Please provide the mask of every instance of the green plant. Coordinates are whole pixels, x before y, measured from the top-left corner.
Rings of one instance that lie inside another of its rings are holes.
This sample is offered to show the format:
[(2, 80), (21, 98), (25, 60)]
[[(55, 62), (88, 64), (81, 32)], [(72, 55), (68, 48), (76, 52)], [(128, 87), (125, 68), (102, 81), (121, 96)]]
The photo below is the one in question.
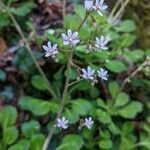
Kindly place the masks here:
[[(107, 16), (96, 12), (90, 8), (86, 10), (81, 5), (77, 5), (74, 10), (74, 14), (64, 15), (64, 29), (58, 29), (52, 30), (50, 29), (45, 31), (45, 39), (52, 41), (43, 47), (46, 51), (45, 57), (51, 56), (48, 60), (52, 61), (50, 68), (47, 65), (50, 84), (47, 84), (47, 78), (39, 66), (35, 57), (31, 52), (32, 59), (41, 74), (32, 74), (30, 81), (31, 92), (27, 94), (31, 96), (23, 96), (19, 99), (17, 107), (29, 114), (30, 119), (21, 123), (17, 129), (17, 111), (15, 107), (9, 106), (5, 106), (0, 113), (0, 122), (2, 133), (1, 135), (0, 148), (14, 150), (40, 150), (53, 149), (62, 150), (97, 149), (128, 150), (140, 147), (143, 149), (150, 149), (149, 143), (150, 133), (149, 125), (150, 121), (147, 113), (150, 107), (147, 99), (149, 83), (147, 77), (149, 73), (149, 50), (146, 54), (140, 49), (135, 48), (134, 44), (136, 40), (135, 32), (136, 26), (132, 20), (123, 20), (119, 25), (115, 25), (109, 22)], [(13, 21), (17, 30), (21, 30), (20, 34), (22, 35), (22, 31), (12, 14), (17, 14), (14, 9), (9, 10), (5, 7)], [(141, 86), (146, 89), (142, 101), (138, 96), (129, 92), (139, 92)], [(62, 34), (63, 41), (61, 35), (65, 29), (71, 36), (75, 35), (73, 39), (69, 41), (67, 35)], [(99, 45), (97, 41), (105, 38), (105, 45)], [(1, 81), (5, 80), (5, 73), (1, 70)], [(25, 62), (29, 62), (29, 66), (34, 64), (26, 56)], [(27, 5), (20, 8), (24, 10), (31, 5)], [(29, 45), (28, 41), (23, 35), (24, 42)], [(89, 115), (95, 121), (93, 122), (88, 120)], [(27, 12), (22, 11), (21, 16), (26, 15)], [(141, 71), (141, 76), (137, 78), (136, 75)], [(31, 47), (28, 46), (27, 48), (30, 54)], [(48, 93), (52, 94), (46, 97), (44, 93)], [(86, 120), (91, 123), (88, 127)], [(17, 62), (22, 61), (19, 56)], [(28, 70), (27, 64), (24, 70)], [(25, 63), (18, 63), (20, 66)], [(99, 35), (104, 35), (99, 39)], [(48, 121), (43, 123), (43, 119)], [(58, 43), (54, 46), (52, 43)], [(64, 43), (69, 45), (65, 47)], [(95, 43), (95, 36), (97, 38)], [(137, 67), (133, 68), (135, 64)], [(65, 116), (65, 119), (61, 118)], [(67, 130), (62, 130), (67, 128)]]

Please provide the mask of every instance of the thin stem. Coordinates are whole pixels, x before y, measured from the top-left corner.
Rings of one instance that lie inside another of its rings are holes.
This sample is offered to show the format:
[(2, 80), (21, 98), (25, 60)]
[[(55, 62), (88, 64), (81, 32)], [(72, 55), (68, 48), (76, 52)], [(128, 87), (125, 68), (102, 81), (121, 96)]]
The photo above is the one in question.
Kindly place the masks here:
[(142, 67), (146, 67), (145, 66), (150, 64), (150, 61), (148, 57), (137, 69), (126, 78), (123, 82), (121, 86), (121, 90), (123, 90), (126, 84), (126, 83), (130, 82), (130, 78), (135, 76), (135, 75), (144, 68)]
[(14, 16), (10, 13), (8, 8), (1, 2), (1, 3), (3, 7), (6, 11), (14, 24), (15, 27), (17, 31), (21, 37), (23, 41), (24, 42), (29, 54), (30, 54), (31, 57), (37, 69), (43, 78), (46, 84), (48, 84), (48, 88), (49, 86), (48, 90), (53, 97), (57, 99), (58, 98), (54, 91), (53, 92), (53, 88), (51, 84), (48, 80), (45, 74), (38, 63), (35, 57), (29, 44), (26, 38), (25, 37), (25, 36), (19, 25)]
[(109, 16), (109, 20), (111, 20), (118, 7), (120, 3), (120, 0), (118, 0), (114, 6)]
[(66, 98), (69, 85), (69, 72), (71, 68), (71, 64), (70, 61), (72, 60), (73, 54), (73, 49), (72, 47), (70, 54), (70, 55), (67, 66), (67, 75), (65, 83), (64, 91), (63, 92), (62, 99), (60, 105), (59, 112), (58, 110), (57, 116), (55, 120), (54, 124), (50, 131), (48, 136), (43, 147), (43, 150), (47, 150), (48, 148), (48, 146), (51, 141), (53, 135), (56, 129), (55, 127), (55, 123), (57, 120), (57, 118), (59, 118), (62, 112), (64, 107), (65, 101)]
[[(65, 99), (66, 99), (69, 86), (69, 72), (71, 68), (71, 64), (73, 56), (73, 49), (72, 47), (68, 61), (67, 68), (67, 75), (65, 83), (64, 91), (63, 92), (61, 101), (59, 110), (56, 117), (53, 125), (46, 139), (43, 147), (42, 150), (46, 150), (48, 149), (48, 145), (49, 145), (54, 134), (56, 129), (55, 127), (55, 123), (56, 123), (58, 116), (59, 118), (63, 110), (65, 103)], [(86, 13), (86, 16), (85, 17), (77, 29), (78, 32), (86, 20), (90, 13)]]
[(140, 142), (138, 143), (128, 149), (130, 150), (134, 149), (133, 150), (137, 148), (138, 147), (143, 146), (147, 144), (147, 142)]
[(78, 69), (79, 70), (81, 70), (81, 68), (73, 62), (71, 60), (71, 66), (72, 66)]
[(66, 0), (63, 0), (62, 9), (63, 20), (64, 20), (66, 12)]
[(113, 17), (111, 21), (113, 22), (117, 21), (116, 20), (120, 15), (125, 8), (127, 4), (128, 4), (130, 0), (126, 0), (121, 7), (114, 17)]
[(86, 15), (77, 29), (77, 31), (79, 31), (88, 17), (90, 14), (90, 12), (86, 12)]
[(77, 80), (73, 82), (68, 85), (69, 87), (81, 81), (82, 79), (78, 80)]

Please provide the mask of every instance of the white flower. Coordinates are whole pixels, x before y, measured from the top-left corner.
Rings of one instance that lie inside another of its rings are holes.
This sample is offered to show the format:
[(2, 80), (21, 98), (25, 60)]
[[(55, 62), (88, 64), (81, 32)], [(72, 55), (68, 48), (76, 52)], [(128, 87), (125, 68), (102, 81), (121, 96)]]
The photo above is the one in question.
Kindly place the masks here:
[(107, 9), (108, 7), (104, 2), (104, 0), (96, 0), (95, 5), (94, 3), (93, 9), (99, 11), (103, 11)]
[(85, 79), (90, 80), (94, 80), (94, 76), (95, 70), (90, 67), (89, 65), (87, 68), (88, 69), (81, 69), (81, 70), (83, 74), (81, 76)]
[(89, 118), (85, 118), (85, 122), (84, 125), (89, 129), (91, 129), (94, 123), (94, 122), (90, 116)]
[(93, 8), (93, 1), (89, 0), (85, 0), (84, 3), (85, 9), (89, 11), (91, 11)]
[(52, 56), (50, 57), (55, 58), (57, 53), (58, 53), (57, 44), (54, 44), (53, 47), (50, 41), (46, 44), (48, 45), (44, 45), (42, 46), (43, 48), (46, 52), (45, 53), (45, 57), (47, 57)]
[(110, 40), (110, 39), (107, 35), (106, 37), (102, 36), (99, 38), (96, 37), (95, 47), (99, 48), (100, 49), (106, 50), (109, 48), (105, 45), (107, 45)]
[(77, 30), (76, 32), (73, 32), (69, 29), (68, 28), (67, 34), (62, 33), (62, 37), (64, 45), (69, 45), (74, 46), (78, 43), (79, 43), (80, 40), (79, 39)]
[(57, 127), (64, 129), (67, 129), (68, 127), (68, 120), (65, 119), (65, 117), (62, 117), (62, 119), (58, 118), (57, 121), (57, 125), (56, 123)]
[(98, 72), (97, 70), (98, 74), (98, 76), (103, 80), (108, 80), (108, 75), (109, 77), (108, 72), (108, 71), (102, 68), (100, 68)]

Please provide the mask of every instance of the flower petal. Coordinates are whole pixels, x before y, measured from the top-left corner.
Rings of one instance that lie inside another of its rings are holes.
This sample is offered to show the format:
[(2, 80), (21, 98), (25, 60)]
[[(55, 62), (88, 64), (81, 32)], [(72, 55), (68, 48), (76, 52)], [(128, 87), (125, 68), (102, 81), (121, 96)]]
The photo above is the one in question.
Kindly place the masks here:
[(49, 51), (49, 48), (45, 45), (42, 46), (45, 51)]
[(51, 48), (52, 46), (50, 41), (49, 40), (47, 46), (48, 44), (48, 48)]

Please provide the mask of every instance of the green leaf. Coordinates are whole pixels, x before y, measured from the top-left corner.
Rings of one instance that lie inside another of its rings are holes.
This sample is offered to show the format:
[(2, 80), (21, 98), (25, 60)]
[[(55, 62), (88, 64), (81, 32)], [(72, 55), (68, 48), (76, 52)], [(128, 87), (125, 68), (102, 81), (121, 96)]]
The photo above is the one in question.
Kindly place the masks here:
[[(77, 73), (75, 69), (70, 69), (69, 72), (69, 79), (71, 80), (75, 80), (77, 77)], [(65, 71), (65, 76), (67, 76), (67, 71)]]
[[(86, 26), (82, 26), (82, 28), (80, 30), (79, 35), (80, 39), (84, 40), (89, 38), (90, 37), (92, 30), (91, 32), (91, 28), (89, 28)], [(84, 52), (85, 54), (85, 51)]]
[(12, 125), (16, 122), (17, 116), (17, 111), (15, 107), (10, 106), (6, 106), (1, 110), (0, 115), (0, 122), (3, 127), (7, 127)]
[(24, 150), (24, 147), (23, 146), (19, 144), (16, 144), (12, 146), (7, 150)]
[(81, 91), (85, 91), (90, 89), (91, 88), (91, 84), (88, 82), (84, 80), (82, 81), (81, 81), (72, 87), (69, 92), (72, 93), (72, 92)]
[(150, 146), (150, 141), (149, 143), (150, 139), (150, 136), (145, 135), (145, 136), (141, 134), (140, 140), (139, 144), (138, 142), (136, 146), (135, 144), (135, 148), (137, 146), (142, 146), (148, 149), (145, 150), (149, 150)]
[(49, 89), (48, 85), (45, 81), (42, 76), (38, 75), (37, 75), (33, 76), (33, 77), (31, 82), (33, 86), (39, 90), (48, 90)]
[(123, 106), (128, 103), (129, 99), (128, 95), (124, 93), (120, 93), (115, 100), (115, 107), (118, 107)]
[(29, 150), (30, 148), (30, 141), (26, 139), (22, 139), (18, 141), (17, 144), (18, 145), (22, 146), (23, 148), (23, 150)]
[(2, 150), (2, 144), (0, 140), (0, 150)]
[(100, 94), (99, 89), (93, 86), (93, 88), (92, 86), (89, 92), (90, 95), (92, 99), (97, 98), (99, 95)]
[(113, 99), (116, 98), (116, 97), (120, 91), (119, 84), (118, 86), (117, 82), (110, 82), (109, 85), (109, 91)]
[(16, 127), (8, 127), (10, 128), (6, 128), (4, 131), (4, 143), (7, 145), (9, 145), (13, 143), (17, 140), (18, 136), (18, 132)]
[(79, 27), (80, 18), (78, 16), (74, 15), (66, 15), (64, 19), (64, 25), (66, 29), (74, 29), (72, 30), (77, 29), (78, 25)]
[(128, 68), (120, 61), (116, 60), (110, 60), (109, 62), (105, 64), (105, 67), (111, 71), (115, 73), (119, 73), (124, 71)]
[(101, 138), (108, 139), (110, 139), (111, 135), (110, 135), (109, 131), (105, 130), (102, 131), (101, 129), (100, 134)]
[(108, 113), (100, 109), (98, 109), (97, 108), (96, 113), (98, 117), (98, 120), (103, 123), (106, 124), (110, 123), (111, 122), (111, 118), (108, 114)]
[(28, 14), (32, 11), (32, 9), (36, 8), (36, 4), (32, 2), (24, 2), (26, 3), (22, 3), (20, 7), (16, 8), (11, 8), (10, 11), (15, 14), (22, 17), (27, 15)]
[(75, 150), (80, 150), (82, 148), (83, 144), (84, 144), (83, 139), (81, 136), (73, 134), (69, 134), (71, 135), (68, 135), (64, 137), (60, 146), (58, 146), (56, 150), (72, 150), (70, 149)]
[(40, 126), (39, 122), (34, 120), (30, 120), (30, 121), (23, 123), (21, 127), (22, 133), (25, 137), (29, 138), (33, 136), (32, 135), (36, 134), (35, 133), (39, 132), (41, 127)]
[(69, 121), (70, 124), (75, 123), (79, 120), (79, 116), (78, 112), (77, 114), (75, 110), (66, 108), (64, 113), (63, 116), (67, 116), (66, 117)]
[(81, 99), (74, 99), (76, 100), (72, 100), (71, 104), (72, 102), (72, 108), (77, 114), (81, 115), (85, 115), (91, 110), (92, 106), (90, 102), (87, 101), (89, 100)]
[(116, 135), (120, 134), (120, 130), (112, 121), (108, 126), (108, 128), (111, 132), (112, 134)]
[(29, 150), (30, 148), (30, 141), (25, 139), (22, 139), (20, 140), (15, 144), (8, 149), (9, 150)]
[(111, 148), (113, 144), (111, 140), (107, 139), (101, 139), (98, 144), (100, 148), (104, 149), (108, 149), (107, 150)]
[(133, 148), (137, 139), (136, 138), (133, 134), (129, 133), (131, 134), (128, 134), (128, 136), (123, 136), (121, 137), (121, 141), (119, 146), (119, 150), (124, 150), (131, 149), (132, 146)]
[(130, 134), (133, 130), (134, 129), (134, 125), (133, 122), (125, 122), (123, 125), (122, 129), (122, 133), (126, 135)]
[(99, 98), (97, 100), (97, 105), (101, 107), (102, 108), (106, 109), (107, 107), (105, 103), (103, 102), (105, 101)]
[(119, 113), (122, 117), (131, 119), (135, 117), (138, 113), (142, 111), (142, 104), (139, 102), (132, 102), (126, 106), (119, 111)]
[(132, 32), (136, 30), (136, 26), (134, 22), (131, 20), (126, 20), (122, 22), (121, 23), (120, 25), (117, 29), (118, 31), (123, 32)]
[[(102, 61), (102, 62), (106, 60), (107, 59), (109, 59), (109, 52), (107, 51), (96, 52), (92, 51), (94, 52), (87, 54), (89, 55), (84, 55), (84, 59), (85, 58), (87, 62), (93, 62)], [(87, 47), (84, 51), (84, 54), (86, 49), (87, 51)]]
[(85, 10), (83, 7), (84, 6), (78, 5), (76, 6), (75, 6), (74, 10), (77, 16), (78, 16), (83, 19), (85, 16), (86, 11)]
[(43, 145), (45, 140), (45, 136), (42, 134), (35, 134), (37, 135), (32, 136), (31, 141), (31, 145), (30, 149), (33, 150), (42, 150)]
[(17, 2), (17, 0), (8, 0), (7, 4), (9, 4), (9, 5), (15, 2)]
[(125, 51), (125, 56), (130, 60), (134, 62), (136, 62), (144, 59), (144, 52), (141, 50), (135, 50), (133, 51)]
[(128, 47), (134, 43), (136, 39), (136, 36), (135, 35), (125, 34), (120, 38), (119, 45), (124, 48)]
[(64, 68), (65, 67), (61, 67), (54, 75), (55, 76), (53, 76), (55, 80), (61, 80), (63, 77), (62, 72)]
[(4, 27), (8, 27), (6, 26), (10, 25), (10, 20), (8, 14), (6, 12), (2, 12), (1, 10), (0, 15), (0, 29)]
[(26, 97), (22, 97), (19, 101), (19, 104), (22, 109), (25, 110), (31, 111), (34, 115), (38, 115), (39, 116), (47, 114), (51, 111), (52, 112), (57, 112), (58, 108), (58, 104), (54, 102), (45, 101), (40, 99), (28, 96), (24, 96)]

